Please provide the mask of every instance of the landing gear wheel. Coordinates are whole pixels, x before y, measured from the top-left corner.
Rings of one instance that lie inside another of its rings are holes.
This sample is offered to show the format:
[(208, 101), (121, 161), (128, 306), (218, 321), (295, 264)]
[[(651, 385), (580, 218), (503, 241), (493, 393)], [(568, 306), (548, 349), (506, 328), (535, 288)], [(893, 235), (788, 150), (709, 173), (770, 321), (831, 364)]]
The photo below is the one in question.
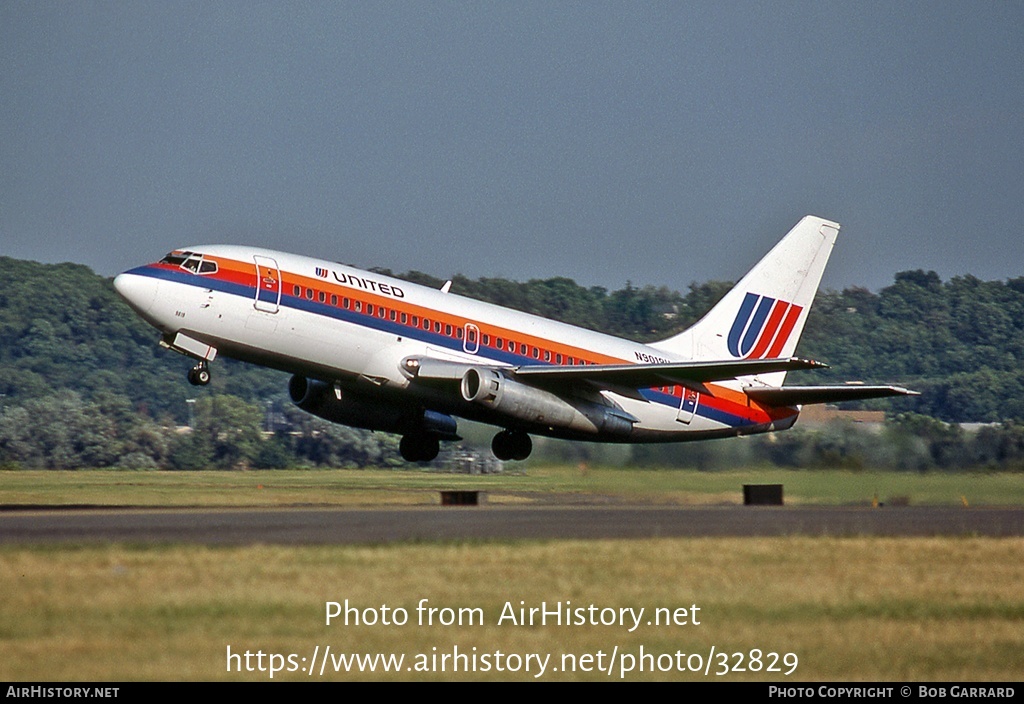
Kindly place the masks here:
[(510, 435), (510, 431), (501, 431), (495, 435), (492, 441), (492, 452), (497, 459), (504, 461), (512, 459)]
[(207, 363), (203, 361), (194, 366), (188, 373), (188, 380), (192, 385), (199, 386), (204, 386), (210, 383), (211, 375)]
[(526, 432), (505, 430), (495, 435), (492, 441), (492, 451), (496, 458), (503, 461), (510, 460), (525, 460), (532, 453), (532, 440)]
[(532, 440), (528, 434), (524, 433), (515, 433), (515, 450), (513, 456), (513, 460), (521, 461), (527, 459), (531, 454), (533, 445)]
[(402, 437), (399, 448), (402, 456), (406, 461), (415, 462), (430, 462), (439, 455), (439, 440), (436, 435), (426, 434), (407, 434)]

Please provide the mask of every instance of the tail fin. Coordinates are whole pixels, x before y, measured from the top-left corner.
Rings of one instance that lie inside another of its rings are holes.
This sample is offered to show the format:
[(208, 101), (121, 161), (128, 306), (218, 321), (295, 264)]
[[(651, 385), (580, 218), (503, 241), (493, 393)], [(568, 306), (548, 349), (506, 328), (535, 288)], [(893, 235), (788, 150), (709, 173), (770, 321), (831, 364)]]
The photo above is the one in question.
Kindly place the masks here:
[[(806, 216), (766, 255), (695, 325), (682, 333), (651, 345), (683, 357), (696, 360), (767, 359), (793, 356), (809, 310), (839, 230), (839, 224), (812, 216)], [(781, 385), (784, 373), (770, 375), (772, 385)]]

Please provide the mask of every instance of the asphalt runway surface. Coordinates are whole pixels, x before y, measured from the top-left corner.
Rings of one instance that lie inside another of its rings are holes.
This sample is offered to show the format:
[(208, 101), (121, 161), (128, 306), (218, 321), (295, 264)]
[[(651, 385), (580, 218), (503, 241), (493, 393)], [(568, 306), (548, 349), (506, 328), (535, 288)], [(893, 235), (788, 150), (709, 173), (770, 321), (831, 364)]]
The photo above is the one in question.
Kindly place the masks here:
[(1024, 536), (1024, 508), (1014, 507), (768, 507), (764, 506), (606, 507), (581, 506), (528, 508), (485, 505), (358, 509), (341, 508), (245, 509), (93, 509), (0, 511), (0, 544), (81, 543), (116, 542), (139, 544), (373, 544), (409, 541), (608, 539), (665, 537), (768, 536)]

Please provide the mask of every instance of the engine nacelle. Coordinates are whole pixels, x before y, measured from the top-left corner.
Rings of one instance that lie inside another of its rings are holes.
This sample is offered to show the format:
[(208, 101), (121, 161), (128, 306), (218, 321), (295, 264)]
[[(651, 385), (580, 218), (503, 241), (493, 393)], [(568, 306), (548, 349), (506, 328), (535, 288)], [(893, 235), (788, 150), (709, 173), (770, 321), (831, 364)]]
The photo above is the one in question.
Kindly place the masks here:
[(483, 406), (500, 414), (531, 424), (564, 429), (589, 435), (600, 435), (621, 438), (628, 437), (636, 419), (617, 407), (576, 398), (570, 399), (511, 379), (496, 369), (472, 367), (463, 374), (460, 385), (461, 394), (464, 400)]
[(377, 400), (369, 400), (338, 386), (296, 375), (289, 381), (289, 394), (293, 402), (302, 410), (332, 422), (354, 427), (400, 434), (419, 432), (435, 434), (444, 439), (457, 439), (457, 422), (451, 416), (431, 411), (423, 411), (415, 407), (388, 403)]

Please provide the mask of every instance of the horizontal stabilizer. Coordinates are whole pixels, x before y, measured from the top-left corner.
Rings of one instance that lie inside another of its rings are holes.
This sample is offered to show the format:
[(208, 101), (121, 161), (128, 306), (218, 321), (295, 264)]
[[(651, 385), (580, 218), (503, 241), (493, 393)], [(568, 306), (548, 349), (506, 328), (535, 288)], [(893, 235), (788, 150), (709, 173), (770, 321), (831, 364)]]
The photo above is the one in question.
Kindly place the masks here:
[(599, 365), (579, 365), (573, 366), (541, 365), (523, 366), (515, 369), (515, 376), (527, 382), (541, 384), (547, 382), (591, 382), (599, 384), (609, 384), (640, 389), (679, 384), (685, 385), (729, 380), (744, 376), (751, 376), (773, 372), (825, 368), (826, 364), (812, 360), (793, 358), (679, 362), (644, 364)]
[(846, 385), (808, 386), (774, 387), (755, 387), (745, 389), (746, 394), (753, 400), (772, 406), (790, 406), (839, 402), (896, 396), (917, 396), (919, 392), (892, 385), (872, 385), (848, 384)]

